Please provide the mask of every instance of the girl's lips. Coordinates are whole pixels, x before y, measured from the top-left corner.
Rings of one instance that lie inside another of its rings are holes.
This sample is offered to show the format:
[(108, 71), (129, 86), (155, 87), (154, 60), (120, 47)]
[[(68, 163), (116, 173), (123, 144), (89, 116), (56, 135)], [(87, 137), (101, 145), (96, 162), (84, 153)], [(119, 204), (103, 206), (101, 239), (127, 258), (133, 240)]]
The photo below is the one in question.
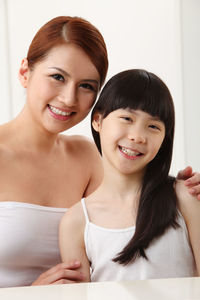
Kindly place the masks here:
[(123, 155), (124, 156), (129, 159), (133, 160), (138, 158), (144, 154), (140, 152), (134, 149), (135, 150), (131, 149), (121, 146), (119, 146), (119, 149), (120, 151)]

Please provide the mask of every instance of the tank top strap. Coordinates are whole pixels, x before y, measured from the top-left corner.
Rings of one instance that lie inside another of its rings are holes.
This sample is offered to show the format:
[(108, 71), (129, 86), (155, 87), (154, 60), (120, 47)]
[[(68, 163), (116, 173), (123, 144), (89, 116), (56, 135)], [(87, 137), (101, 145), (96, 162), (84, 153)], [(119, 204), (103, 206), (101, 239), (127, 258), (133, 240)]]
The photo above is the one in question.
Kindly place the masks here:
[(84, 214), (86, 221), (86, 223), (89, 223), (89, 219), (86, 206), (85, 202), (85, 198), (82, 198), (81, 201), (82, 206)]

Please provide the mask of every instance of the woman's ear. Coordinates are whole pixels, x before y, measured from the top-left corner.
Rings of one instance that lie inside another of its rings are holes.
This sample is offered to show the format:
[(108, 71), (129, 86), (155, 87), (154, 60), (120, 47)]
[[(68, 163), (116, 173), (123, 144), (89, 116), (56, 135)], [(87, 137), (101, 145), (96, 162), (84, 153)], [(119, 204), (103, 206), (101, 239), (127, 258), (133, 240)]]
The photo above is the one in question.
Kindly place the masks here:
[(21, 65), (19, 71), (19, 79), (21, 83), (21, 85), (25, 88), (27, 88), (28, 81), (29, 75), (29, 71), (28, 62), (27, 58), (24, 58), (21, 63)]
[(93, 129), (97, 132), (99, 132), (101, 127), (102, 117), (102, 116), (99, 112), (95, 112), (93, 116), (92, 125)]

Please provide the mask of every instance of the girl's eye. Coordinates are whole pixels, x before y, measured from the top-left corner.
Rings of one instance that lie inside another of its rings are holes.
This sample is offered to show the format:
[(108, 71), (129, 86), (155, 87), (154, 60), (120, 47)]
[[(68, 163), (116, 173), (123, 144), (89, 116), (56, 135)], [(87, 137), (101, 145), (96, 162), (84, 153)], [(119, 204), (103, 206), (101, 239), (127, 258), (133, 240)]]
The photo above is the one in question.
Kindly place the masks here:
[(122, 118), (122, 119), (128, 122), (132, 122), (132, 119), (131, 118), (127, 116), (120, 117)]
[(93, 87), (94, 86), (88, 83), (83, 83), (79, 86), (81, 87), (88, 90), (95, 91), (97, 90)]
[(149, 127), (155, 130), (159, 130), (160, 132), (160, 128), (156, 125), (153, 124), (149, 125)]
[(60, 81), (64, 81), (64, 77), (60, 74), (54, 74), (50, 76), (53, 77), (55, 80)]

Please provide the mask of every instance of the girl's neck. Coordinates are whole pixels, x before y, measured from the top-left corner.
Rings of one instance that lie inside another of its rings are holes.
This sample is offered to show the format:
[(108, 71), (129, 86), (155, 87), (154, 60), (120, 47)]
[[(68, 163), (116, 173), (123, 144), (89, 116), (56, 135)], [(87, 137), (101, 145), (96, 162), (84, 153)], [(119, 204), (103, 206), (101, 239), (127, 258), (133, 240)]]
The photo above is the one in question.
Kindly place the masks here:
[(118, 170), (110, 168), (109, 169), (104, 167), (104, 177), (102, 183), (99, 188), (98, 191), (99, 189), (100, 194), (105, 195), (110, 197), (123, 202), (127, 200), (128, 201), (134, 199), (139, 199), (139, 196), (141, 191), (142, 183), (144, 172), (139, 172), (131, 174), (123, 174), (118, 171)]

